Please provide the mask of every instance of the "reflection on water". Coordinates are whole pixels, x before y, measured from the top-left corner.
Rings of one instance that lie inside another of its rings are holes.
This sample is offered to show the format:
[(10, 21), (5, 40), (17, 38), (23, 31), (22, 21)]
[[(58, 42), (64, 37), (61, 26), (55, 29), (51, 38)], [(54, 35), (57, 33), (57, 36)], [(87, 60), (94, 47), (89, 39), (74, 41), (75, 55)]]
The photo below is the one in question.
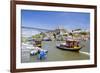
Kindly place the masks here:
[(22, 51), (21, 59), (22, 63), (31, 62), (40, 62), (55, 61), (61, 61), (76, 60), (85, 60), (89, 59), (90, 56), (87, 54), (81, 53), (84, 52), (89, 53), (90, 47), (90, 41), (83, 41), (79, 44), (82, 45), (84, 44), (86, 46), (80, 50), (82, 52), (77, 52), (67, 51), (56, 48), (56, 44), (58, 44), (62, 42), (60, 41), (46, 41), (48, 42), (45, 41), (43, 42), (42, 43), (42, 48), (48, 50), (47, 57), (47, 58), (43, 60), (39, 60), (38, 57), (38, 55), (34, 56), (30, 56), (30, 51), (32, 50), (28, 50), (24, 49)]

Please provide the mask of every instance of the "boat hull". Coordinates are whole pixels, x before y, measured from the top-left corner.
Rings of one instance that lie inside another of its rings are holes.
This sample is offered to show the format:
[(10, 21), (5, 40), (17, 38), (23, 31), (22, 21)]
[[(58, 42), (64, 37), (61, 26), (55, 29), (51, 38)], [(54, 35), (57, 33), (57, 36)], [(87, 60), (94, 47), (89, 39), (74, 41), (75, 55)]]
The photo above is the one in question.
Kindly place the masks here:
[(75, 48), (69, 48), (62, 46), (55, 46), (58, 48), (63, 50), (74, 51), (78, 51), (83, 47)]

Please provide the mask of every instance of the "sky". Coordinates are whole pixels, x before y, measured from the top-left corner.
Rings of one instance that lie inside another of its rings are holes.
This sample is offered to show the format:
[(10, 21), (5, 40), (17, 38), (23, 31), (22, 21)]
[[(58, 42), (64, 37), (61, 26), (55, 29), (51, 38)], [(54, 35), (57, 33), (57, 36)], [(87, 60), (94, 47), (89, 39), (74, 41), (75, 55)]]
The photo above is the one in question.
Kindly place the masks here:
[[(52, 30), (58, 28), (58, 26), (65, 29), (69, 30), (80, 29), (89, 30), (90, 28), (90, 13), (76, 12), (68, 12), (54, 11), (46, 11), (32, 10), (21, 10), (21, 26), (32, 27), (36, 28), (47, 29)], [(35, 33), (39, 33), (35, 30), (33, 30), (34, 35)], [(26, 31), (27, 32), (29, 33), (29, 31)], [(23, 30), (25, 31), (25, 29)]]

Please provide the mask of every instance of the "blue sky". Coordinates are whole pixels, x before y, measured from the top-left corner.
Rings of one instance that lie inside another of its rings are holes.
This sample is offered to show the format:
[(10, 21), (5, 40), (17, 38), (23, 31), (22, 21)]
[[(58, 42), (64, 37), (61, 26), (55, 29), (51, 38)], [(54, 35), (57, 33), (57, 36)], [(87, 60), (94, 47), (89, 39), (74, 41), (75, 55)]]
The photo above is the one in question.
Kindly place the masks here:
[(84, 29), (85, 29), (89, 30), (90, 28), (90, 15), (89, 13), (75, 12), (62, 12), (58, 11), (60, 12), (52, 11), (46, 11), (32, 10), (21, 10), (21, 22), (22, 26), (34, 27), (38, 28), (47, 29), (51, 29), (49, 30), (55, 29), (59, 26), (60, 26), (68, 30), (79, 29), (79, 28)]

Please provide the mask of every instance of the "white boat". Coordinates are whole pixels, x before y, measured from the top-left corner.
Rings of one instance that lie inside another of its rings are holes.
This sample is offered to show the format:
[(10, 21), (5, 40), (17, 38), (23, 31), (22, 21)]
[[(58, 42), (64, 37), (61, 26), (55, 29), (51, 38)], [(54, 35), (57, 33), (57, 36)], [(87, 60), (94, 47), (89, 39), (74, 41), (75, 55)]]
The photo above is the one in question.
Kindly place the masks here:
[(31, 54), (32, 56), (38, 54), (42, 51), (46, 53), (49, 51), (47, 50), (45, 50), (38, 47), (34, 47), (36, 48), (30, 52), (30, 56)]
[(33, 50), (30, 52), (30, 56), (31, 54), (32, 56), (38, 54), (38, 50)]

